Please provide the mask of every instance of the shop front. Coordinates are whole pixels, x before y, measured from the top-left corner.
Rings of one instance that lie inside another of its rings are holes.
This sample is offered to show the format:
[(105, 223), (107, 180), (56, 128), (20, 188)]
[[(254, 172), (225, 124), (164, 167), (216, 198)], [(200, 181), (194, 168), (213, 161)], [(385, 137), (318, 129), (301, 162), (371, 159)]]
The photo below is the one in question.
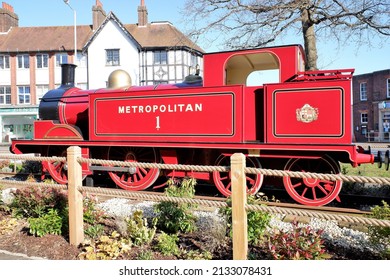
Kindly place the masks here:
[(1, 143), (10, 143), (12, 139), (33, 139), (33, 125), (34, 121), (38, 118), (38, 107), (18, 107), (16, 108), (0, 108), (0, 116), (1, 138)]

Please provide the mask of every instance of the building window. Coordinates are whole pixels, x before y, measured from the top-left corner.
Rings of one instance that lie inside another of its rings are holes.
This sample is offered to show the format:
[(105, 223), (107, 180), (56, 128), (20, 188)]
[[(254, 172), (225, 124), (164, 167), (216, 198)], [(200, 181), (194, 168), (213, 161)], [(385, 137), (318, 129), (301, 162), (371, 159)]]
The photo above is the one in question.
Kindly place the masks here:
[(68, 54), (66, 53), (57, 53), (56, 56), (56, 67), (60, 67), (62, 65), (60, 64), (64, 64), (68, 63)]
[(119, 66), (120, 64), (120, 56), (119, 49), (107, 49), (106, 52), (106, 66)]
[(363, 82), (365, 83), (360, 83), (360, 100), (362, 101), (366, 101), (367, 99), (367, 83)]
[(155, 51), (154, 54), (154, 64), (168, 64), (168, 56), (167, 51)]
[(368, 114), (366, 113), (361, 113), (361, 123), (368, 123)]
[(0, 89), (0, 105), (4, 105), (11, 104), (11, 87), (9, 86), (1, 86)]
[(21, 69), (24, 68), (26, 69), (30, 67), (29, 60), (29, 55), (27, 54), (23, 54), (25, 55), (17, 55), (18, 67), (19, 68)]
[(0, 55), (0, 69), (8, 69), (10, 68), (10, 64), (9, 55)]
[(49, 57), (48, 54), (38, 54), (36, 55), (37, 63), (37, 68), (48, 68), (48, 61)]
[(387, 79), (387, 97), (390, 98), (390, 79)]
[(18, 96), (19, 104), (30, 104), (30, 87), (28, 86), (18, 86)]
[(35, 103), (39, 104), (40, 100), (44, 95), (45, 94), (49, 91), (49, 86), (47, 85), (37, 85), (36, 88), (36, 94), (37, 102)]

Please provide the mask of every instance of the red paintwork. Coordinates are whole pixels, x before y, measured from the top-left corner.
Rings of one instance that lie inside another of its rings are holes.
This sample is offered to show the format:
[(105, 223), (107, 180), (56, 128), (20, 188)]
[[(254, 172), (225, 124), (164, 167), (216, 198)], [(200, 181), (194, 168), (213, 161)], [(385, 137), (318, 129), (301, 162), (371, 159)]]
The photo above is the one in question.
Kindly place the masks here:
[(64, 139), (73, 140), (83, 140), (82, 136), (79, 132), (74, 126), (66, 124), (59, 124), (52, 121), (36, 121), (34, 124), (34, 140), (43, 139), (47, 139), (64, 141)]
[[(267, 143), (319, 143), (350, 144), (352, 135), (350, 123), (351, 123), (351, 108), (350, 104), (351, 96), (349, 79), (338, 81), (313, 81), (305, 83), (305, 88), (302, 88), (302, 83), (286, 83), (266, 86), (267, 97), (266, 107), (272, 109), (267, 111)], [(296, 115), (298, 110), (304, 107), (307, 104), (317, 109), (318, 115), (317, 119), (307, 123), (298, 120)]]
[[(135, 86), (119, 89), (82, 90), (75, 88), (66, 89), (58, 102), (58, 120), (37, 120), (34, 125), (34, 140), (13, 140), (11, 149), (15, 153), (47, 153), (49, 147), (56, 147), (60, 150), (75, 145), (82, 147), (85, 157), (134, 161), (139, 158), (173, 164), (214, 165), (220, 156), (226, 156), (239, 151), (254, 159), (249, 160), (255, 166), (261, 164), (263, 168), (285, 168), (294, 170), (304, 164), (316, 161), (325, 166), (313, 171), (338, 172), (338, 162), (346, 162), (355, 165), (374, 162), (374, 155), (362, 153), (362, 149), (352, 144), (351, 115), (351, 87), (352, 69), (303, 72), (305, 58), (301, 45), (288, 46), (204, 54), (203, 86), (164, 85), (140, 87)], [(321, 205), (337, 198), (340, 182), (304, 180), (299, 184), (315, 190), (318, 183), (322, 189), (329, 189), (332, 193), (322, 198), (305, 198), (304, 194), (294, 193), (294, 183), (287, 177), (284, 181), (289, 192), (295, 200), (308, 205)], [(129, 173), (121, 171), (111, 171), (109, 175), (125, 189), (134, 190), (144, 189), (154, 182), (157, 169), (152, 173), (142, 169), (137, 169)], [(279, 69), (279, 82), (266, 84), (262, 86), (246, 86), (243, 78), (257, 67), (272, 68), (276, 65)], [(190, 176), (206, 180), (220, 180), (216, 184), (223, 194), (228, 195), (231, 187), (225, 180), (229, 174), (220, 175), (203, 172), (160, 170), (164, 176)], [(247, 179), (248, 184), (253, 184), (252, 192), (257, 191), (264, 179), (260, 177)], [(91, 166), (83, 164), (83, 172), (85, 176), (93, 173)], [(60, 180), (66, 180), (63, 173)], [(295, 162), (289, 159), (300, 159)]]
[(147, 95), (143, 92), (132, 92), (131, 95), (119, 96), (115, 93), (97, 93), (89, 95), (91, 107), (89, 117), (93, 121), (90, 126), (90, 140), (99, 140), (110, 141), (115, 140), (130, 141), (134, 140), (139, 141), (190, 142), (198, 141), (203, 142), (240, 142), (242, 138), (242, 112), (242, 87), (225, 87), (223, 88), (207, 88), (182, 90), (177, 89), (157, 90)]
[[(88, 111), (89, 104), (88, 101), (88, 96), (93, 91), (82, 91), (76, 88), (72, 88), (67, 91), (62, 98), (62, 101), (58, 109), (59, 111), (60, 123), (66, 124), (75, 125), (77, 121), (88, 121), (87, 117), (87, 112), (85, 115), (81, 114)], [(84, 117), (80, 120), (80, 116)]]
[(280, 80), (284, 82), (295, 76), (299, 72), (304, 70), (301, 65), (304, 63), (304, 52), (301, 46), (297, 45), (290, 46), (274, 47), (252, 50), (246, 50), (217, 53), (205, 54), (204, 57), (204, 86), (218, 86), (226, 84), (226, 65), (229, 59), (239, 55), (253, 55), (268, 54), (273, 56), (279, 61), (280, 76)]

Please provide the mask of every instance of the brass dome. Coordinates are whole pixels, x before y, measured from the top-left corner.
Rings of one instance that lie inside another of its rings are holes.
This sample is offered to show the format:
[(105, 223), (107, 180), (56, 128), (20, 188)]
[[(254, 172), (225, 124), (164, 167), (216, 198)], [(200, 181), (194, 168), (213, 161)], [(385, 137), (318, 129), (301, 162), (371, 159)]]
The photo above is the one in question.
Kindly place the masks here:
[(108, 88), (120, 88), (129, 87), (132, 85), (132, 81), (130, 76), (126, 71), (122, 70), (115, 70), (109, 75), (108, 80)]

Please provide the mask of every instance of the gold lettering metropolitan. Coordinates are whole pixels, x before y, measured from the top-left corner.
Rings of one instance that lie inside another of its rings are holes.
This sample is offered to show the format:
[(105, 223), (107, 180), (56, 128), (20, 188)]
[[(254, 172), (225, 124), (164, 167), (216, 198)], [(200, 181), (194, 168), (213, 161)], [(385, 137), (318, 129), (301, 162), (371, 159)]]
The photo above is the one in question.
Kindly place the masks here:
[(186, 104), (182, 103), (184, 104), (180, 104), (154, 105), (136, 105), (118, 106), (118, 113), (121, 114), (133, 114), (156, 113), (167, 113), (188, 112), (202, 112), (203, 110), (203, 104), (201, 103), (197, 103), (193, 104), (189, 103)]

